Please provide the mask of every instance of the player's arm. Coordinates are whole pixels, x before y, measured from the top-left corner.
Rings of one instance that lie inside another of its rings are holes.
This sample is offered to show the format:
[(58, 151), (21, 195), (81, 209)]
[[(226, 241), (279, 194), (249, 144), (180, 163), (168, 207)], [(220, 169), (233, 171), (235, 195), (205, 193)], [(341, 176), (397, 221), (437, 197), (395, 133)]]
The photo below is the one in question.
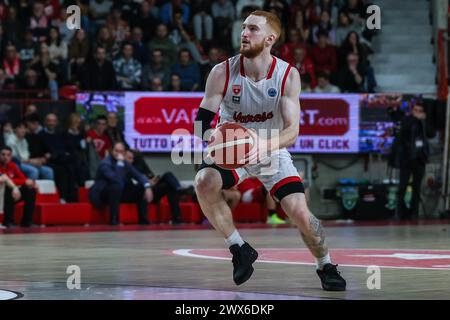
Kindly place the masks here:
[(299, 97), (301, 89), (300, 75), (296, 68), (291, 68), (285, 84), (284, 91), (281, 98), (281, 113), (284, 123), (284, 127), (278, 136), (279, 142), (277, 146), (276, 141), (271, 141), (271, 149), (274, 150), (290, 146), (295, 143), (299, 133), (300, 111), (300, 106)]
[[(197, 122), (194, 128), (194, 134), (207, 141), (207, 137), (203, 137), (206, 131), (211, 128), (210, 124), (218, 110), (221, 102), (223, 98), (223, 94), (226, 80), (227, 69), (226, 63), (222, 62), (214, 67), (211, 71), (206, 82), (205, 93), (200, 105), (195, 121)], [(201, 130), (197, 128), (201, 123)]]

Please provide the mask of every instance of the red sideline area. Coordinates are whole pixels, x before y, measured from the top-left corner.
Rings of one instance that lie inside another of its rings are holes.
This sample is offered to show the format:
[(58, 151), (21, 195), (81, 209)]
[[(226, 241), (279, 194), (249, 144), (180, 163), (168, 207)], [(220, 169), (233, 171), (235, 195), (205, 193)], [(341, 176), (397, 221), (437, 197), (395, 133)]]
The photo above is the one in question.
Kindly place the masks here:
[[(89, 203), (88, 196), (88, 189), (84, 188), (79, 188), (79, 202), (75, 203), (59, 204), (59, 193), (49, 194), (38, 194), (36, 200), (36, 205), (33, 216), (33, 223), (40, 226), (108, 225), (109, 215), (108, 208), (97, 209)], [(236, 222), (258, 223), (265, 222), (267, 218), (267, 208), (259, 203), (242, 203), (237, 206), (233, 213), (234, 218)], [(167, 197), (163, 197), (157, 205), (151, 203), (148, 207), (148, 218), (151, 223), (156, 224), (167, 224), (172, 220), (171, 212)], [(200, 224), (205, 219), (198, 203), (193, 202), (191, 198), (186, 198), (180, 204), (181, 214), (181, 218), (184, 223), (191, 224)], [(120, 223), (126, 225), (138, 224), (138, 217), (136, 205), (132, 204), (121, 204), (120, 209)], [(15, 221), (18, 225), (22, 219), (23, 211), (23, 203), (18, 203), (15, 208)], [(3, 214), (0, 214), (0, 221), (3, 221)]]

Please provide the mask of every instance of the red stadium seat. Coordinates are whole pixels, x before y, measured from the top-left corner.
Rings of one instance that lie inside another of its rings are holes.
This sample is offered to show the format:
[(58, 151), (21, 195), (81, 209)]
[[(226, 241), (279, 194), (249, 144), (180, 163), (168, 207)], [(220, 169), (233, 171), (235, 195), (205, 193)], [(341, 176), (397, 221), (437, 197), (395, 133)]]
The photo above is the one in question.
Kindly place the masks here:
[(84, 187), (80, 187), (78, 190), (78, 201), (84, 203), (85, 203), (89, 202), (88, 195), (88, 191), (89, 189)]
[(183, 222), (190, 223), (201, 223), (203, 219), (203, 214), (199, 205), (199, 204), (192, 202), (184, 202), (180, 203), (181, 214), (181, 218)]
[(88, 224), (91, 219), (91, 215), (92, 207), (90, 204), (82, 203), (70, 203), (66, 204), (54, 203), (41, 203), (36, 205), (36, 210), (33, 219), (35, 223), (43, 225), (69, 225)]

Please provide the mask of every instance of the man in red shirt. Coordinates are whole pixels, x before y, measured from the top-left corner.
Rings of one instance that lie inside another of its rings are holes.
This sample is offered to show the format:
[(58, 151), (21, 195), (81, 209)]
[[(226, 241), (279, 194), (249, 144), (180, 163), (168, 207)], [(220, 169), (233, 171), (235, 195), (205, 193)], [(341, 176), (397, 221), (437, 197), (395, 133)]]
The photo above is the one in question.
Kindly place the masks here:
[(11, 161), (12, 155), (12, 148), (5, 146), (0, 149), (0, 184), (4, 184), (6, 185), (4, 197), (4, 213), (3, 226), (10, 227), (14, 220), (14, 207), (15, 203), (24, 200), (24, 208), (23, 217), (20, 225), (23, 227), (27, 227), (31, 226), (33, 213), (35, 204), (36, 192), (35, 184), (33, 180), (27, 179), (25, 175), (20, 170), (15, 163)]
[(107, 128), (107, 118), (103, 115), (99, 115), (96, 120), (96, 124), (94, 129), (89, 130), (86, 135), (86, 140), (89, 144), (91, 141), (94, 145), (97, 152), (99, 156), (100, 160), (103, 160), (109, 153), (112, 148), (111, 143), (108, 137), (105, 133)]
[(318, 40), (316, 45), (311, 49), (311, 56), (315, 65), (316, 72), (325, 72), (329, 74), (335, 72), (337, 69), (337, 59), (336, 50), (333, 45), (329, 44), (330, 40), (329, 41), (328, 33), (324, 31), (318, 31), (317, 36)]

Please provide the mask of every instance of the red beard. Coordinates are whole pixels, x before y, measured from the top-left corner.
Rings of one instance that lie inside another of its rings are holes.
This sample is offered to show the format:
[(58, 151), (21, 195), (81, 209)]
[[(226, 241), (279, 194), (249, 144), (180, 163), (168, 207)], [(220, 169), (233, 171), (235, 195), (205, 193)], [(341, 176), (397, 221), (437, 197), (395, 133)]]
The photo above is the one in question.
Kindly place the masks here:
[(262, 42), (253, 46), (250, 46), (250, 48), (243, 49), (242, 44), (241, 45), (240, 52), (244, 57), (249, 58), (254, 58), (258, 56), (264, 49), (264, 41), (262, 41)]

